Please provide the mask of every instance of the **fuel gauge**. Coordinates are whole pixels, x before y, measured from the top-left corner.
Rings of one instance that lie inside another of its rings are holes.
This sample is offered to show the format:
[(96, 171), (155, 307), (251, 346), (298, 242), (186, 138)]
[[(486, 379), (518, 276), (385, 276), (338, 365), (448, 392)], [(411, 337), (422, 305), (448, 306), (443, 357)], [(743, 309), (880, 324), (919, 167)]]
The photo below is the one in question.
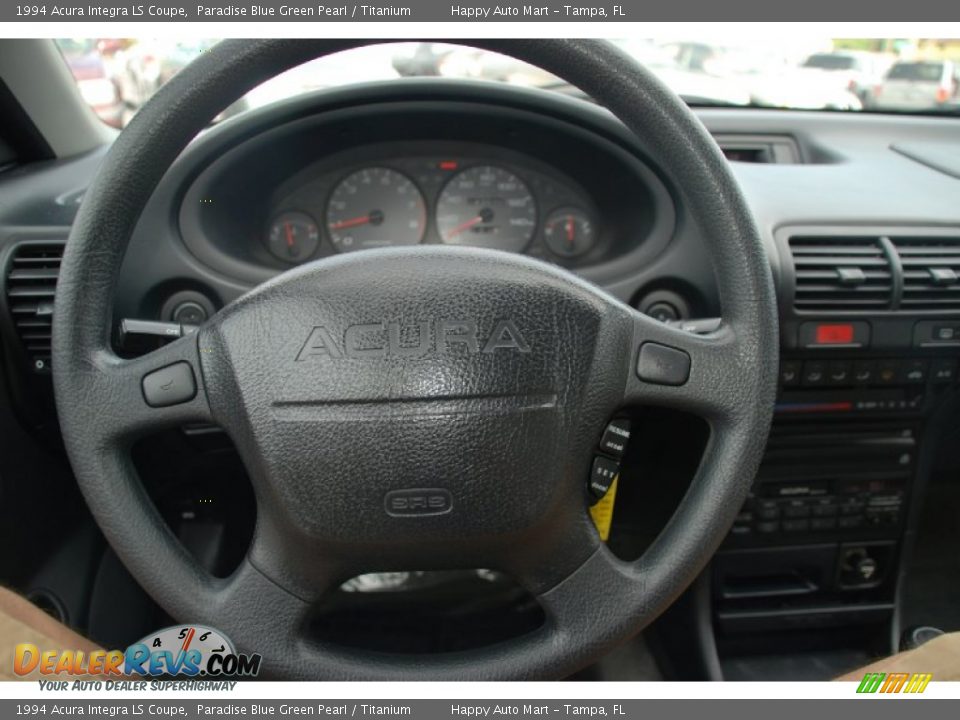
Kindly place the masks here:
[(544, 238), (549, 249), (554, 253), (560, 256), (570, 258), (582, 255), (592, 248), (596, 240), (596, 228), (590, 216), (583, 210), (571, 207), (558, 209), (550, 213), (544, 225)]
[(267, 241), (268, 248), (274, 256), (288, 263), (302, 263), (311, 258), (316, 252), (319, 242), (319, 229), (315, 221), (306, 213), (295, 211), (283, 213), (274, 218), (271, 224)]

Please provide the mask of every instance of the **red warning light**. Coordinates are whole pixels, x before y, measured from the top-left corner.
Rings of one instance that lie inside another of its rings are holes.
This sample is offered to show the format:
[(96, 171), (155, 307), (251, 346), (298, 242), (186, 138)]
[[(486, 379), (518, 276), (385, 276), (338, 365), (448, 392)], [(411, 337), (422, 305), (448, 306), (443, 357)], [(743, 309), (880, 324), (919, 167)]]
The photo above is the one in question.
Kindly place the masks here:
[(439, 167), (441, 170), (450, 171), (458, 169), (458, 161), (446, 160), (448, 161), (439, 161)]
[(854, 340), (854, 327), (850, 324), (821, 324), (816, 329), (816, 344), (851, 344)]

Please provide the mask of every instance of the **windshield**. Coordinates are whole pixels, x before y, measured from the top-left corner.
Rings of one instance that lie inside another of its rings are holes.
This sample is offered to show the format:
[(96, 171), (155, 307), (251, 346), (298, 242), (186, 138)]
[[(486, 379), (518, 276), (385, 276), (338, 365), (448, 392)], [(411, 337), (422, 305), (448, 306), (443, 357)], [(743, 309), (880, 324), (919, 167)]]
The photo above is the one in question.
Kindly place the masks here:
[[(620, 48), (653, 71), (691, 105), (851, 111), (910, 112), (957, 112), (960, 105), (955, 84), (927, 102), (897, 103), (897, 96), (883, 92), (883, 82), (893, 79), (939, 80), (944, 60), (960, 56), (960, 41), (912, 39), (815, 39), (801, 37), (789, 42), (781, 38), (734, 43), (701, 38), (659, 39), (613, 39)], [(579, 95), (579, 91), (542, 70), (501, 55), (452, 44), (429, 42), (407, 42), (366, 47), (307, 63), (261, 85), (216, 119), (222, 119), (243, 111), (306, 92), (345, 84), (405, 77), (443, 77), (495, 81)], [(120, 39), (64, 39), (56, 41), (87, 102), (107, 122), (121, 128), (162, 85), (218, 40)]]

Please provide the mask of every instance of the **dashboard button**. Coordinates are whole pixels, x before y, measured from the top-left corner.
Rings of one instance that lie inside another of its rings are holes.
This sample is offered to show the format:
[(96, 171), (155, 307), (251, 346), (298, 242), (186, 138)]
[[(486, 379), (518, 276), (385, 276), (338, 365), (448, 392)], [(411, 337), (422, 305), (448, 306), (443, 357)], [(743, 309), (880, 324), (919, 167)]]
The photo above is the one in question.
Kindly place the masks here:
[(900, 371), (900, 378), (902, 382), (909, 384), (922, 384), (926, 382), (928, 365), (927, 360), (916, 359), (903, 362)]
[(196, 385), (193, 370), (188, 362), (179, 362), (148, 374), (142, 379), (142, 391), (147, 404), (153, 407), (165, 407), (186, 402), (192, 399), (196, 394)]
[(854, 364), (852, 374), (853, 382), (859, 385), (868, 385), (875, 382), (876, 374), (876, 364), (872, 361), (859, 361)]
[(802, 365), (799, 361), (782, 361), (780, 371), (780, 380), (782, 385), (786, 387), (799, 385)]
[(836, 361), (828, 363), (827, 372), (827, 380), (828, 384), (841, 386), (850, 384), (851, 378), (851, 364), (848, 362)]
[(930, 371), (930, 375), (934, 383), (950, 383), (956, 378), (956, 370), (957, 360), (950, 358), (940, 358), (932, 361)]
[(646, 342), (641, 346), (637, 366), (637, 374), (640, 379), (650, 383), (668, 385), (683, 385), (689, 377), (691, 359), (689, 355), (681, 350), (651, 342)]
[(782, 511), (784, 517), (793, 519), (800, 518), (808, 518), (811, 513), (811, 509), (803, 500), (785, 502)]
[(807, 361), (803, 366), (802, 384), (806, 386), (816, 386), (826, 384), (826, 363), (819, 361)]
[(956, 326), (951, 326), (938, 326), (934, 328), (932, 334), (934, 339), (943, 342), (956, 340), (959, 334)]
[(887, 385), (894, 384), (898, 380), (900, 369), (900, 362), (893, 360), (879, 361), (877, 369), (877, 383)]
[(811, 513), (813, 517), (834, 517), (838, 514), (839, 508), (835, 503), (831, 502), (832, 503), (815, 504), (811, 509)]
[(600, 455), (594, 457), (589, 484), (589, 489), (592, 495), (597, 499), (601, 498), (606, 494), (613, 482), (619, 473), (620, 463)]
[(619, 419), (613, 421), (608, 424), (603, 434), (600, 444), (600, 450), (604, 452), (619, 458), (624, 454), (628, 442), (631, 435), (630, 425), (630, 421), (625, 419)]
[(870, 326), (867, 322), (857, 321), (853, 322), (833, 322), (829, 323), (815, 322), (807, 322), (800, 325), (799, 332), (799, 339), (801, 346), (814, 348), (831, 347), (863, 347), (869, 345), (870, 337)]

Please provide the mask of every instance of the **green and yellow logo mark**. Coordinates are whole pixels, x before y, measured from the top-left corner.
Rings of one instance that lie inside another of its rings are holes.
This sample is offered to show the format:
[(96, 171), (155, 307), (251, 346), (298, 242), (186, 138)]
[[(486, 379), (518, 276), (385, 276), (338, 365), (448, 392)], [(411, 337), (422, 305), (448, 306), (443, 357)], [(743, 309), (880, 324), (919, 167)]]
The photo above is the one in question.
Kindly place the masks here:
[(932, 673), (866, 673), (857, 690), (857, 693), (871, 694), (876, 693), (907, 693), (914, 694), (923, 693), (932, 678)]

